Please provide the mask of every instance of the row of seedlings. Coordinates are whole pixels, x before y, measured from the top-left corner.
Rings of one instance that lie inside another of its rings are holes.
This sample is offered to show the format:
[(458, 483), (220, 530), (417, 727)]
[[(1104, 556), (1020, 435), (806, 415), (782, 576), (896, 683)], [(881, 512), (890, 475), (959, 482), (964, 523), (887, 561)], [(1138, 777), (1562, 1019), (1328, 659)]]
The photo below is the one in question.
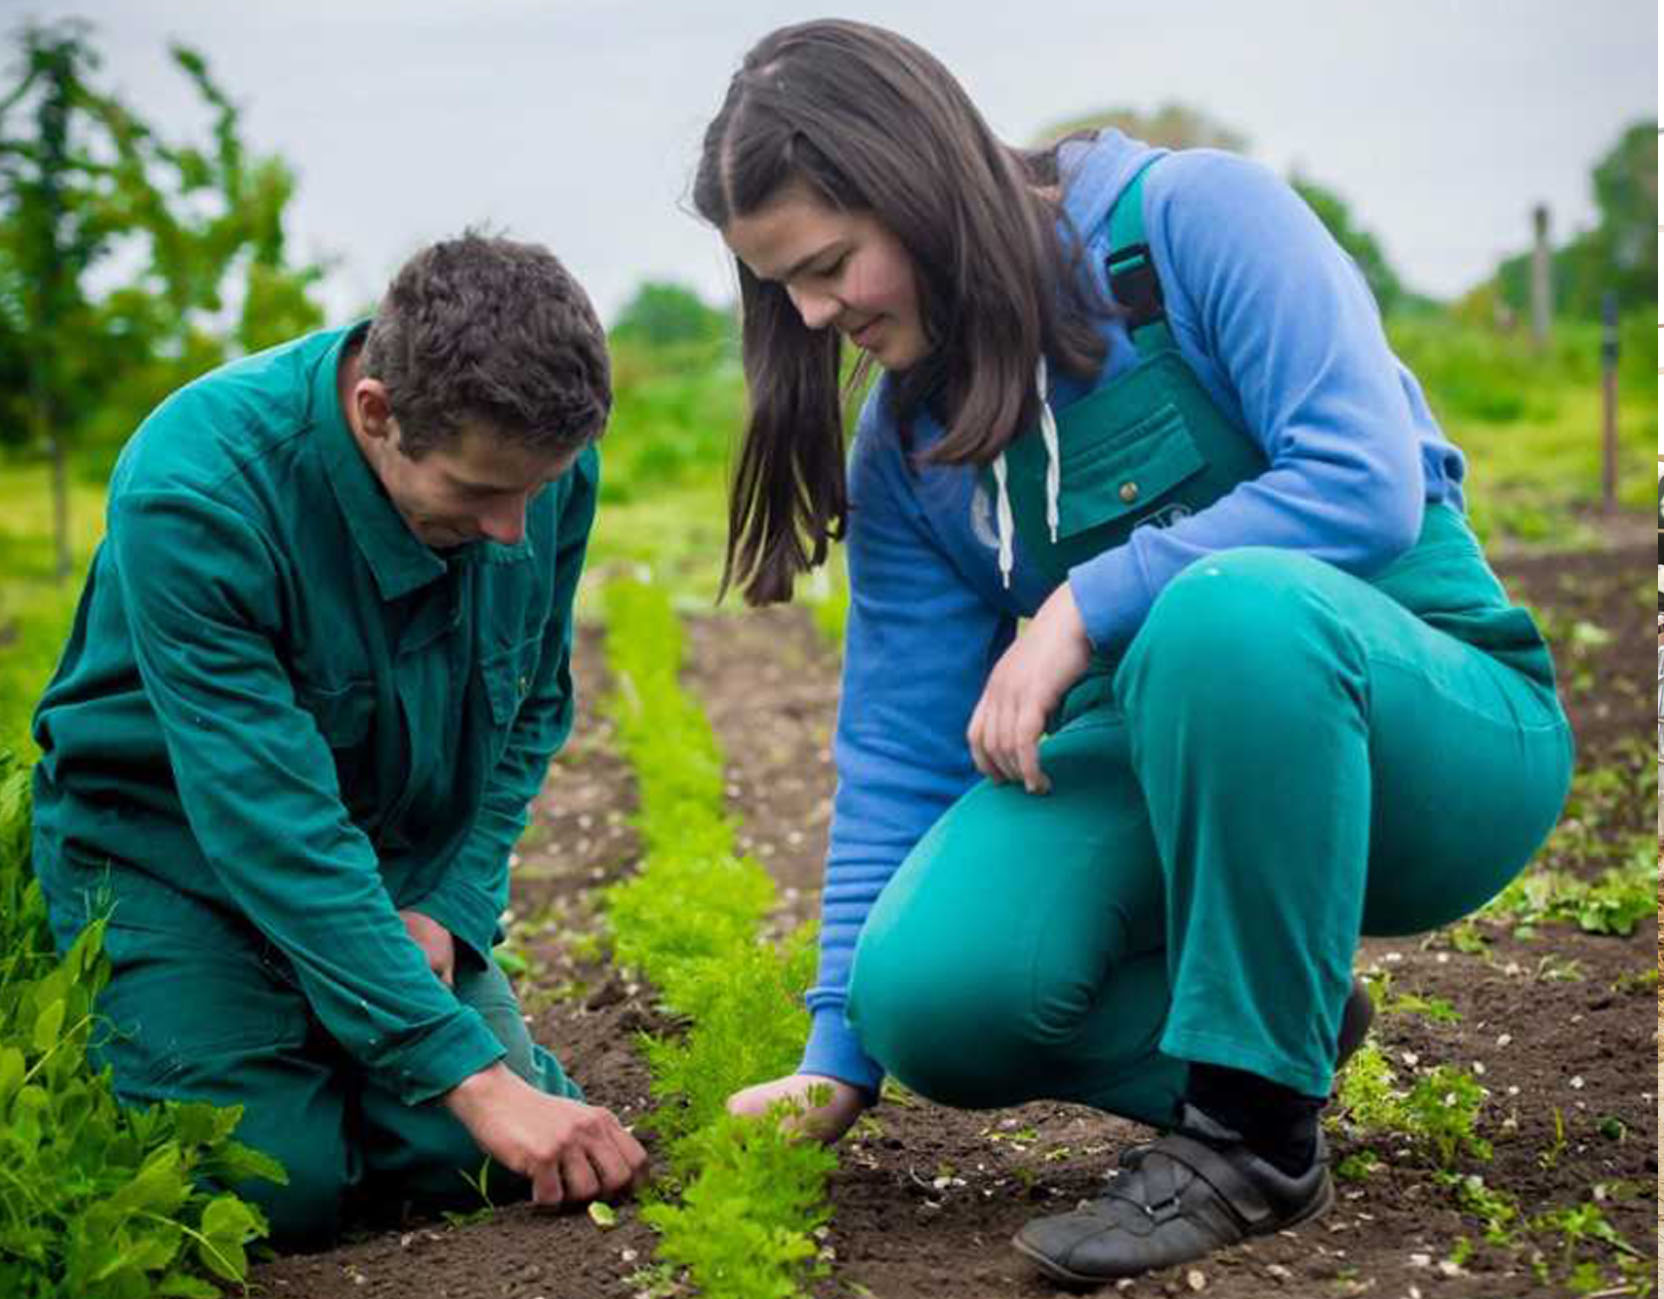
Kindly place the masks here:
[(666, 1281), (680, 1268), (705, 1293), (737, 1299), (789, 1297), (827, 1270), (829, 1253), (817, 1244), (829, 1215), (826, 1184), (836, 1158), (817, 1142), (791, 1136), (779, 1124), (737, 1119), (725, 1113), (724, 1099), (739, 1087), (792, 1070), (809, 1026), (801, 998), (814, 970), (812, 933), (807, 925), (777, 949), (759, 935), (776, 896), (773, 882), (761, 865), (734, 852), (734, 825), (725, 809), (722, 758), (709, 722), (678, 681), (683, 655), (682, 628), (662, 587), (620, 578), (603, 593), (608, 662), (616, 683), (609, 705), (621, 751), (637, 775), (643, 856), (639, 873), (603, 893), (614, 958), (649, 981), (684, 1031), (675, 1036), (642, 1036), (657, 1106), (642, 1124), (665, 1142), (669, 1172), (649, 1195), (642, 1216), (660, 1233), (659, 1266)]

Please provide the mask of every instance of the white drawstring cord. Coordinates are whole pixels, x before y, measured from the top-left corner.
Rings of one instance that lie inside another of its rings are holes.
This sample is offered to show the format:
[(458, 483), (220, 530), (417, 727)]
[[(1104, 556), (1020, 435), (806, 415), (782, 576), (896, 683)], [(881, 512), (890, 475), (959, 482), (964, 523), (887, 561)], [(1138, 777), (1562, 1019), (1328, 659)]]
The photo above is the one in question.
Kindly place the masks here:
[[(1061, 462), (1058, 433), (1055, 417), (1048, 400), (1048, 373), (1044, 355), (1038, 359), (1036, 375), (1041, 433), (1047, 454), (1046, 488), (1048, 524), (1052, 545), (1058, 541)], [(1014, 562), (1013, 544), (1014, 520), (1009, 495), (1006, 457), (1002, 450), (992, 465), (996, 486), (996, 531), (999, 554), (999, 565), (1003, 586), (1009, 590)]]
[(996, 531), (999, 555), (998, 561), (1004, 589), (1010, 589), (1013, 564), (1013, 541), (1014, 523), (1008, 490), (1007, 465), (1003, 450), (992, 464), (996, 487)]
[(1048, 374), (1046, 360), (1042, 353), (1037, 362), (1036, 382), (1040, 406), (1039, 411), (1040, 426), (1048, 457), (1046, 482), (1047, 498), (1047, 520), (1052, 544), (1056, 546), (1058, 539), (1061, 468), (1058, 432), (1055, 417), (1048, 400)]

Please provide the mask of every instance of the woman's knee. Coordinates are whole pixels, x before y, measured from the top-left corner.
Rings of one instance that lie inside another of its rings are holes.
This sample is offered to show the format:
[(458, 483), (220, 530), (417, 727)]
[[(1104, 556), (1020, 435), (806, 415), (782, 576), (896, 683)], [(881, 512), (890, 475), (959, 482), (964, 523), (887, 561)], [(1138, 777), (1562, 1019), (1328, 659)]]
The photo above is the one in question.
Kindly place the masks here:
[(1035, 1024), (1008, 981), (990, 977), (971, 960), (934, 964), (882, 946), (864, 944), (857, 954), (850, 985), (849, 1015), (860, 1036), (864, 1050), (888, 1072), (912, 1090), (935, 1102), (962, 1108), (988, 1108), (1017, 1102), (1022, 1080), (1033, 1068)]
[(1313, 671), (1339, 671), (1349, 676), (1362, 674), (1361, 657), (1346, 626), (1323, 589), (1331, 574), (1320, 561), (1299, 553), (1268, 547), (1246, 547), (1223, 551), (1197, 561), (1168, 583), (1153, 603), (1131, 645), (1115, 680), (1116, 694), (1135, 722), (1142, 702), (1182, 692), (1187, 699), (1214, 694), (1234, 707), (1256, 698), (1274, 703), (1285, 690), (1309, 695)]

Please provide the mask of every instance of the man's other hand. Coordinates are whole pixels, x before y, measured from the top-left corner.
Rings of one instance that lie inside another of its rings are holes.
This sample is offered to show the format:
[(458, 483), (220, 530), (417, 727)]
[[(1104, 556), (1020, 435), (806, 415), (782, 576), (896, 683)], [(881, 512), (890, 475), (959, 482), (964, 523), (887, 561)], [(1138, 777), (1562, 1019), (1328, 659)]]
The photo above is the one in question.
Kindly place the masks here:
[(414, 910), (401, 910), (399, 914), (410, 936), (422, 950), (432, 971), (449, 987), (454, 987), (455, 943), (452, 934), (441, 924)]

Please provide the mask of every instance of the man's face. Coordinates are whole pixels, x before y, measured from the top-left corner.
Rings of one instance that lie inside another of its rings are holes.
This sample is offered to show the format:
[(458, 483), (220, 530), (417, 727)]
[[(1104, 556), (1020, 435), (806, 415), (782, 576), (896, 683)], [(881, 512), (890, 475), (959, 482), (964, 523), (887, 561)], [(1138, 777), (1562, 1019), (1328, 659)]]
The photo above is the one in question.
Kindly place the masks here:
[(374, 442), (368, 458), (393, 504), (416, 537), (435, 550), (448, 550), (485, 538), (508, 546), (518, 543), (524, 535), (527, 509), (538, 493), (570, 468), (580, 452), (576, 450), (552, 456), (523, 447), (477, 424), (465, 423), (461, 434), (452, 442), (434, 447), (416, 461), (404, 454), (396, 422), (391, 421), (390, 435)]

